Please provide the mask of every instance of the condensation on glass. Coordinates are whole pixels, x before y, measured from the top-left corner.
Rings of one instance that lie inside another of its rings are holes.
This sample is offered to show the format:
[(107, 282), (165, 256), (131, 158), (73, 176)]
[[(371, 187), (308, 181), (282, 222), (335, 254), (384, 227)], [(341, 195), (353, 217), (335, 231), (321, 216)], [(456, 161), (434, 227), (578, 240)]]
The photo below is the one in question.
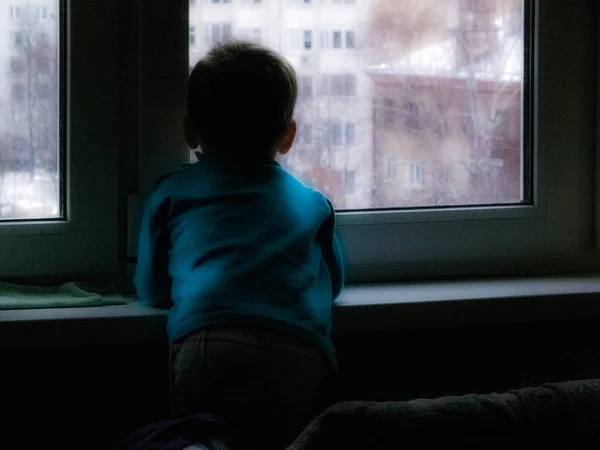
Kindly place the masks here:
[(60, 200), (61, 190), (59, 127), (60, 115), (59, 39), (60, 19), (58, 0), (12, 0), (0, 2), (0, 220), (22, 220), (59, 218), (61, 214)]
[(236, 38), (259, 42), (280, 52), (293, 64), (298, 73), (300, 94), (296, 112), (299, 131), (293, 150), (281, 160), (282, 164), (299, 177), (324, 191), (339, 209), (351, 210), (521, 203), (527, 201), (525, 161), (530, 147), (523, 139), (522, 120), (525, 114), (526, 61), (525, 54), (526, 24), (523, 0), (200, 0), (190, 3), (190, 62), (194, 65), (214, 44)]

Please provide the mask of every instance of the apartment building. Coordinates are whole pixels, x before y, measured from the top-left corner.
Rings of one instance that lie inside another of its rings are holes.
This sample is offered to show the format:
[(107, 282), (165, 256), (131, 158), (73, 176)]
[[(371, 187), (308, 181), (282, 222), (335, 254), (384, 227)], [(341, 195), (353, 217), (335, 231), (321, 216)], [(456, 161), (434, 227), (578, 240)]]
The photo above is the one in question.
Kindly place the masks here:
[(319, 187), (331, 197), (338, 208), (349, 209), (369, 208), (372, 204), (372, 184), (373, 172), (371, 81), (365, 70), (364, 42), (367, 34), (369, 2), (365, 0), (198, 0), (190, 2), (190, 62), (195, 62), (216, 43), (235, 38), (253, 41), (271, 47), (284, 55), (298, 71), (299, 99), (296, 113), (299, 129), (297, 141), (292, 152), (281, 160), (283, 164), (307, 182)]

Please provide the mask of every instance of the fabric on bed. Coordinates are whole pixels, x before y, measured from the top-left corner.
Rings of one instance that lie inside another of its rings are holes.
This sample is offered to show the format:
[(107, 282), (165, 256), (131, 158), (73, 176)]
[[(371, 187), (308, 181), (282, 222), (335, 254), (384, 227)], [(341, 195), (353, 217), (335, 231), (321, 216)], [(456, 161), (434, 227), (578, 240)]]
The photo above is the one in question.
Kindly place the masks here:
[(351, 449), (474, 449), (552, 448), (571, 449), (600, 448), (600, 380), (584, 380), (509, 391), (501, 394), (471, 395), (433, 399), (419, 399), (406, 402), (344, 402), (336, 404), (325, 411), (306, 428), (288, 450)]

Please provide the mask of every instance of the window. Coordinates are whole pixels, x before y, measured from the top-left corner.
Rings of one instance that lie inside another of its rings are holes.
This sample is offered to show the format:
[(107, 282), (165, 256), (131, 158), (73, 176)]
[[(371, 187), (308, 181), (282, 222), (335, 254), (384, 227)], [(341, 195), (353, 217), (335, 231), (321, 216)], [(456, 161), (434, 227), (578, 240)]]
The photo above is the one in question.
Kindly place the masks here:
[(21, 6), (19, 5), (11, 5), (10, 8), (10, 19), (12, 20), (16, 20), (20, 19), (21, 11)]
[(357, 92), (356, 87), (357, 89), (356, 82), (357, 82), (355, 74), (346, 74), (344, 77), (344, 95), (349, 96), (356, 96)]
[(26, 66), (25, 62), (22, 58), (18, 57), (14, 57), (12, 58), (11, 59), (11, 70), (13, 74), (21, 74), (25, 72), (26, 70)]
[(348, 194), (354, 194), (356, 190), (356, 172), (354, 171), (350, 171), (346, 170), (345, 172), (344, 170), (344, 185), (345, 193)]
[(384, 167), (385, 169), (385, 178), (387, 182), (391, 181), (395, 181), (396, 177), (396, 160), (393, 158), (386, 158)]
[(408, 187), (411, 189), (419, 189), (423, 188), (424, 184), (424, 168), (421, 164), (409, 163), (407, 166), (407, 176), (406, 178)]
[(330, 95), (339, 96), (345, 95), (345, 75), (331, 75), (329, 78), (330, 86), (329, 93)]
[(304, 30), (303, 35), (303, 41), (304, 49), (309, 51), (312, 47), (312, 31), (310, 30)]
[(348, 122), (346, 123), (345, 134), (346, 146), (353, 146), (355, 143), (355, 126), (352, 122)]
[(394, 127), (395, 129), (396, 123), (395, 101), (390, 98), (384, 98), (383, 101), (384, 105), (383, 114), (384, 119), (383, 120), (384, 127), (389, 129)]
[(340, 31), (334, 31), (333, 34), (333, 38), (332, 40), (333, 44), (333, 48), (337, 49), (341, 49), (342, 47), (342, 32)]
[(42, 49), (48, 47), (51, 43), (51, 39), (49, 33), (45, 32), (40, 32), (39, 37), (39, 44), (41, 48)]
[(301, 75), (299, 78), (299, 98), (302, 100), (309, 99), (313, 97), (313, 77), (306, 75)]
[(50, 60), (46, 58), (40, 58), (37, 62), (37, 70), (39, 74), (50, 74)]
[(15, 31), (11, 32), (11, 40), (13, 44), (14, 47), (17, 48), (21, 47), (23, 44), (23, 33), (18, 31)]
[(347, 31), (346, 34), (346, 48), (349, 49), (354, 49), (355, 47), (355, 35), (354, 31)]
[(24, 101), (25, 100), (26, 92), (25, 85), (21, 82), (15, 82), (12, 86), (12, 95), (13, 107), (18, 107), (20, 103)]
[[(10, 26), (0, 28), (0, 65), (6, 70), (0, 70), (0, 216), (0, 276), (70, 276), (76, 273), (87, 274), (116, 273), (119, 267), (118, 240), (118, 179), (114, 168), (118, 166), (119, 88), (119, 27), (113, 16), (119, 5), (119, 0), (104, 0), (100, 2), (70, 2), (63, 0), (13, 0), (11, 5), (0, 8), (0, 23), (11, 21)], [(67, 63), (66, 41), (71, 59)]]
[(190, 26), (189, 35), (189, 44), (192, 48), (196, 46), (196, 27), (194, 26)]
[(342, 144), (342, 126), (341, 122), (337, 121), (333, 121), (331, 124), (331, 137), (332, 135), (331, 141), (332, 145), (337, 146), (343, 145)]
[(226, 42), (232, 39), (232, 23), (213, 23), (205, 25), (204, 30), (204, 39), (205, 43), (209, 48), (219, 43)]
[(312, 142), (312, 126), (309, 124), (303, 124), (301, 127), (301, 138), (304, 144), (311, 144)]
[[(344, 137), (346, 121), (353, 123), (360, 134), (346, 160), (324, 163), (312, 153), (299, 149), (286, 167), (302, 176), (310, 170), (324, 172), (323, 180), (339, 180), (320, 187), (335, 201), (342, 237), (348, 245), (349, 263), (360, 279), (377, 279), (382, 272), (408, 278), (429, 275), (445, 276), (494, 273), (499, 266), (505, 272), (561, 271), (566, 267), (597, 267), (590, 230), (593, 226), (594, 192), (590, 180), (594, 164), (594, 128), (591, 120), (578, 120), (594, 114), (596, 69), (595, 24), (596, 11), (593, 2), (540, 2), (522, 1), (477, 2), (501, 4), (498, 14), (483, 13), (465, 1), (425, 2), (422, 8), (411, 8), (408, 0), (347, 3), (343, 0), (334, 7), (342, 20), (319, 22), (332, 3), (313, 2), (305, 17), (296, 14), (300, 1), (273, 1), (274, 9), (283, 14), (265, 18), (263, 29), (264, 43), (283, 53), (294, 64), (299, 65), (305, 27), (311, 29), (323, 47), (333, 49), (333, 31), (341, 31), (342, 47), (360, 46), (360, 53), (335, 50), (335, 57), (320, 58), (311, 74), (318, 83), (311, 100), (297, 110), (299, 123), (312, 122), (315, 141), (324, 134), (323, 118), (340, 121)], [(468, 140), (462, 130), (462, 117), (473, 117), (476, 139)], [(496, 127), (497, 108), (508, 111), (514, 126)], [(355, 194), (346, 195), (344, 170), (355, 172)], [(386, 183), (388, 158), (396, 159), (396, 183)], [(424, 188), (413, 191), (402, 181), (411, 177), (406, 165), (414, 163), (413, 180)], [(206, 7), (201, 24), (217, 21), (217, 8)], [(506, 26), (496, 20), (510, 11), (519, 19)], [(295, 51), (288, 47), (288, 31), (298, 29)], [(161, 55), (161, 59), (176, 62), (182, 55)], [(155, 150), (156, 162), (172, 158)], [(448, 3), (455, 3), (455, 13), (448, 13)], [(564, 168), (569, 167), (574, 176), (564, 176)], [(573, 86), (568, 90), (555, 90), (555, 86)], [(234, 1), (230, 11), (242, 6)], [(233, 22), (245, 20), (240, 13)], [(496, 165), (500, 155), (504, 165)]]
[(404, 126), (409, 130), (417, 130), (421, 129), (421, 122), (420, 111), (419, 107), (416, 103), (412, 102), (406, 102), (403, 107), (404, 119)]
[(356, 74), (326, 74), (321, 77), (321, 95), (344, 96), (356, 96)]

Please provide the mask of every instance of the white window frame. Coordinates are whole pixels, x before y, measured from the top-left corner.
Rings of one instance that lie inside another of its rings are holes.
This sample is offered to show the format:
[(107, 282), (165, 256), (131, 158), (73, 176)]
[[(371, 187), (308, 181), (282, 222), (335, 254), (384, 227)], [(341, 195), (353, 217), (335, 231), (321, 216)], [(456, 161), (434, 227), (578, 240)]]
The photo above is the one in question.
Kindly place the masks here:
[[(595, 140), (596, 36), (596, 11), (594, 2), (579, 0), (568, 2), (538, 0), (533, 2), (536, 25), (535, 29), (532, 80), (534, 91), (530, 132), (535, 137), (533, 181), (537, 187), (532, 205), (417, 209), (397, 211), (366, 211), (338, 212), (337, 226), (346, 248), (348, 281), (404, 280), (422, 278), (535, 275), (599, 271), (600, 261), (596, 248), (600, 246), (600, 214), (594, 206), (595, 195), (593, 177), (600, 177), (600, 162), (594, 173)], [(169, 96), (160, 93), (160, 108), (143, 109), (142, 137), (146, 142), (141, 160), (142, 193), (160, 175), (186, 161), (187, 152), (182, 143), (180, 125), (176, 118), (181, 114), (185, 88), (172, 92), (174, 83), (169, 83)], [(144, 98), (152, 97), (165, 82), (159, 79), (164, 73), (156, 67), (169, 68), (169, 79), (184, 87), (188, 72), (187, 64), (178, 64), (187, 58), (187, 47), (163, 52), (147, 44), (148, 57), (142, 67), (148, 93)], [(187, 19), (170, 13), (171, 21), (163, 20), (161, 37), (175, 35), (188, 27)], [(154, 1), (144, 5), (145, 15), (165, 18), (167, 3)], [(167, 5), (175, 11), (185, 7), (186, 0), (174, 0)], [(179, 66), (181, 73), (173, 73)]]
[(63, 78), (61, 98), (64, 103), (63, 131), (65, 160), (63, 174), (66, 178), (65, 220), (0, 222), (0, 277), (24, 277), (58, 275), (88, 275), (115, 274), (120, 268), (118, 221), (119, 212), (118, 189), (119, 135), (118, 82), (119, 78), (118, 41), (118, 0), (91, 2), (87, 0), (65, 0), (60, 15), (64, 32), (61, 74)]

